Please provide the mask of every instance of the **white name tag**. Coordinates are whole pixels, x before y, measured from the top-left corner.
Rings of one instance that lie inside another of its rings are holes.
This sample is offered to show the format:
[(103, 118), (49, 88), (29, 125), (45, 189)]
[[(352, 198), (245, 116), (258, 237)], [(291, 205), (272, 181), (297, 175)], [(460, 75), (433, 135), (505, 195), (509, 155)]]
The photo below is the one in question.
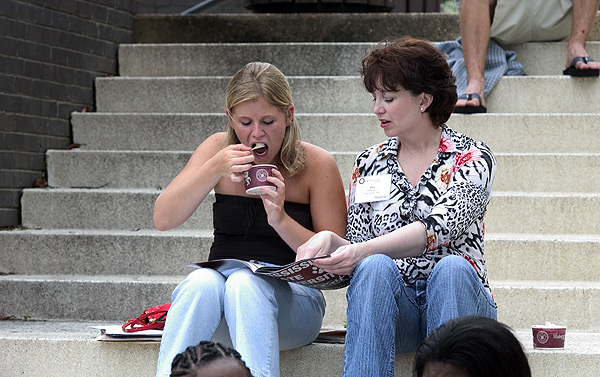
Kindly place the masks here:
[(391, 175), (387, 174), (388, 175), (383, 175), (360, 177), (357, 180), (355, 196), (355, 202), (360, 203), (371, 202), (375, 202), (389, 199), (391, 186)]

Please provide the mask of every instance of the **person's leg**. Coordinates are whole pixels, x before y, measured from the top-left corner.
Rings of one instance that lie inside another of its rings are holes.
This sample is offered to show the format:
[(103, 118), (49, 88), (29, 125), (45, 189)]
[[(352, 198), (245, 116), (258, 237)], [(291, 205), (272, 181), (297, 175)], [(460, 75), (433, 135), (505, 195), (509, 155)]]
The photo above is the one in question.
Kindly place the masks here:
[(474, 315), (497, 319), (497, 312), (496, 305), (488, 291), (481, 282), (472, 265), (462, 257), (451, 255), (443, 258), (437, 263), (428, 279), (427, 286), (427, 298), (428, 302), (427, 317), (427, 337), (438, 327), (450, 319), (470, 315)]
[[(597, 15), (600, 0), (573, 0), (573, 16), (571, 32), (568, 42), (566, 68), (570, 65), (573, 59), (577, 57), (588, 57), (585, 47), (587, 37)], [(588, 62), (578, 61), (575, 66), (578, 69), (600, 69), (600, 62)]]
[(191, 273), (174, 291), (172, 297), (172, 303), (168, 313), (161, 343), (157, 368), (157, 376), (170, 376), (172, 361), (177, 354), (183, 351), (189, 346), (194, 346), (203, 340), (210, 340), (222, 317), (223, 311), (223, 296), (225, 277), (215, 270), (209, 269), (198, 269)]
[(463, 0), (460, 10), (460, 15), (461, 35), (463, 51), (468, 79), (465, 93), (472, 94), (478, 94), (481, 99), (481, 103), (476, 98), (469, 100), (463, 99), (459, 99), (456, 105), (457, 107), (485, 105), (484, 92), (485, 83), (484, 74), (486, 55), (488, 45), (490, 38), (490, 30), (494, 9), (496, 4), (496, 0)]
[(351, 377), (358, 376), (364, 376), (393, 377), (397, 338), (402, 337), (398, 342), (418, 344), (421, 340), (419, 311), (404, 294), (404, 283), (397, 267), (392, 259), (384, 255), (373, 255), (360, 262), (354, 272), (347, 294), (348, 305), (347, 310), (347, 333), (345, 346), (343, 376)]
[(240, 269), (229, 276), (226, 283), (224, 308), (231, 339), (234, 347), (241, 355), (255, 377), (279, 377), (279, 351), (308, 344), (316, 338), (320, 330), (325, 309), (325, 302), (321, 293), (317, 290), (275, 279), (259, 277), (246, 269)]

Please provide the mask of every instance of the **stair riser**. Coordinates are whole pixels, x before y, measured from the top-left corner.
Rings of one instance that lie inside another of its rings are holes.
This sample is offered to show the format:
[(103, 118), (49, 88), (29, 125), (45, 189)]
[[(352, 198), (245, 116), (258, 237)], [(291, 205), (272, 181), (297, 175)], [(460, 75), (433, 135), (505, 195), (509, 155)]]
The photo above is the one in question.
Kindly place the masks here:
[[(23, 225), (28, 228), (65, 229), (109, 229), (122, 230), (155, 229), (152, 220), (154, 203), (160, 191), (142, 190), (135, 192), (126, 192), (106, 190), (51, 190), (25, 189), (22, 200)], [(597, 210), (600, 206), (600, 196), (590, 194), (555, 196), (533, 196), (496, 192), (492, 197), (486, 217), (486, 232), (492, 233), (575, 234), (591, 234), (600, 233), (600, 224), (597, 220)], [(212, 196), (208, 196), (196, 211), (179, 229), (212, 229)]]
[[(92, 340), (47, 340), (2, 339), (0, 345), (3, 351), (0, 355), (0, 365), (6, 366), (3, 371), (5, 377), (37, 376), (54, 377), (79, 377), (84, 375), (88, 377), (131, 377), (133, 370), (138, 377), (154, 377), (159, 348), (159, 343), (105, 343)], [(281, 376), (291, 377), (340, 376), (343, 363), (343, 345), (314, 344), (309, 346), (280, 352)], [(568, 352), (568, 348), (564, 351), (536, 351), (528, 350), (527, 354), (533, 377), (564, 376), (596, 377), (600, 357), (595, 354), (576, 353)], [(396, 355), (395, 376), (411, 376), (414, 354)], [(99, 362), (110, 359), (110, 362)]]
[[(206, 260), (212, 240), (212, 235), (175, 235), (170, 232), (152, 235), (120, 234), (66, 234), (7, 232), (0, 234), (0, 244), (5, 245), (5, 251), (0, 254), (0, 272), (22, 274), (47, 274), (126, 275), (185, 275), (192, 270), (184, 264)], [(595, 257), (600, 247), (600, 239), (580, 240), (532, 240), (497, 238), (492, 234), (486, 234), (485, 246), (488, 275), (492, 281), (512, 280), (567, 281), (596, 281), (600, 270), (600, 258)], [(585, 270), (572, 261), (579, 258), (587, 261)], [(40, 261), (32, 265), (31, 260)]]
[(139, 281), (111, 279), (106, 277), (90, 281), (89, 276), (85, 278), (74, 276), (61, 281), (57, 280), (53, 277), (48, 280), (43, 278), (35, 277), (20, 279), (0, 277), (0, 287), (4, 293), (0, 299), (0, 313), (14, 316), (18, 319), (22, 319), (26, 316), (36, 319), (104, 320), (119, 321), (124, 322), (130, 318), (135, 317), (148, 307), (171, 302), (171, 293), (181, 278), (175, 277), (166, 277), (159, 281), (155, 279), (151, 281)]
[[(135, 114), (79, 113), (72, 113), (74, 141), (81, 144), (81, 149), (96, 150), (147, 150), (192, 151), (211, 134), (226, 129), (226, 119), (222, 112), (217, 114)], [(448, 122), (449, 126), (477, 140), (485, 140), (495, 153), (598, 153), (597, 126), (600, 122), (600, 114), (488, 114), (484, 116), (454, 114)], [(297, 114), (302, 134), (302, 139), (331, 151), (359, 151), (386, 140), (375, 115), (370, 112), (358, 114)], [(543, 133), (543, 143), (539, 139)]]
[[(0, 273), (37, 274), (120, 275), (186, 275), (192, 271), (186, 264), (207, 260), (212, 240), (212, 234), (179, 236), (171, 233), (136, 235), (136, 232), (116, 234), (66, 234), (9, 232), (0, 234), (0, 243), (3, 247), (3, 251), (0, 255)], [(32, 260), (39, 262), (31, 264)]]
[[(143, 343), (139, 342), (111, 343), (88, 340), (81, 341), (61, 340), (57, 341), (39, 340), (5, 339), (0, 341), (3, 351), (0, 355), (0, 365), (9, 365), (3, 372), (4, 377), (31, 376), (58, 377), (102, 377), (106, 376), (117, 377), (131, 377), (133, 369), (138, 377), (155, 376), (159, 347), (159, 342)], [(286, 377), (341, 376), (343, 364), (343, 345), (315, 344), (309, 346), (280, 352), (281, 376)], [(397, 355), (395, 371), (397, 376), (407, 376), (411, 373), (413, 354)], [(110, 363), (99, 364), (99, 360), (110, 360)]]
[[(246, 62), (260, 61), (272, 63), (288, 76), (311, 76), (356, 75), (360, 72), (360, 63), (366, 51), (374, 47), (377, 43), (340, 43), (336, 44), (322, 43), (296, 43), (292, 44), (278, 43), (235, 43), (233, 44), (196, 44), (192, 45), (170, 44), (133, 44), (121, 45), (119, 49), (119, 58), (120, 76), (125, 77), (146, 76), (231, 76)], [(566, 63), (566, 43), (526, 43), (520, 45), (510, 46), (506, 48), (517, 52), (516, 61), (524, 65), (525, 72), (529, 75), (561, 75)], [(586, 49), (590, 56), (600, 56), (600, 42), (587, 42)]]
[(600, 102), (596, 100), (600, 95), (600, 86), (596, 78), (591, 79), (573, 78), (569, 76), (529, 76), (525, 77), (503, 77), (489, 95), (486, 101), (488, 112), (495, 113), (600, 113)]
[[(522, 284), (497, 283), (490, 283), (495, 302), (498, 306), (498, 320), (516, 329), (530, 329), (532, 325), (543, 324), (548, 321), (566, 326), (571, 329), (577, 329), (587, 331), (600, 331), (600, 320), (596, 314), (597, 309), (600, 304), (600, 290), (595, 286), (590, 285), (585, 287), (549, 286), (539, 283), (532, 282), (531, 286), (526, 287)], [(346, 308), (345, 289), (330, 291), (323, 291), (327, 301), (327, 309), (324, 321), (325, 326), (335, 326), (345, 322), (346, 318), (345, 312)]]
[[(561, 75), (567, 63), (567, 46), (566, 42), (558, 43), (554, 42), (548, 43), (525, 43), (518, 45), (506, 46), (506, 49), (515, 51), (517, 54), (516, 61), (522, 64), (525, 70), (528, 75)], [(600, 42), (588, 40), (586, 44), (586, 50), (590, 56), (600, 56)]]
[[(29, 278), (23, 279), (18, 276), (0, 278), (0, 287), (5, 294), (0, 299), (0, 313), (21, 318), (29, 314), (32, 318), (86, 320), (111, 320), (124, 321), (140, 313), (147, 307), (170, 302), (172, 291), (181, 279), (180, 277), (158, 278), (133, 281), (106, 280), (88, 281), (74, 277), (72, 281), (40, 278)], [(514, 286), (504, 283), (500, 286), (492, 285), (492, 291), (498, 306), (498, 319), (514, 328), (523, 329), (549, 321), (563, 325), (573, 330), (600, 331), (600, 324), (595, 311), (600, 306), (600, 289), (591, 286), (587, 288), (535, 286), (525, 287), (521, 285)], [(327, 302), (327, 309), (324, 321), (325, 326), (340, 325), (344, 323), (346, 306), (345, 289), (324, 292)], [(107, 303), (119, 303), (114, 306)]]
[[(81, 151), (49, 151), (47, 155), (49, 183), (51, 187), (68, 188), (166, 188), (174, 177), (186, 164), (192, 152), (100, 152), (79, 150)], [(572, 155), (558, 154), (554, 155), (508, 154), (497, 153), (498, 167), (494, 184), (494, 190), (502, 191), (547, 192), (597, 192), (598, 188), (597, 182), (589, 179), (589, 172), (600, 171), (600, 154), (588, 155)], [(353, 164), (356, 156), (356, 152), (333, 152), (339, 168), (345, 187), (349, 187)]]
[[(445, 13), (390, 12), (332, 13), (328, 12), (316, 13), (309, 12), (291, 13), (274, 12), (266, 14), (231, 14), (175, 15), (140, 14), (136, 16), (134, 43), (225, 43), (229, 42), (242, 43), (271, 42), (351, 42), (377, 41), (396, 35), (408, 35), (435, 41), (458, 38), (460, 31), (458, 15)], [(599, 34), (591, 30), (590, 39)], [(309, 61), (311, 57), (302, 57)]]
[(289, 44), (271, 43), (263, 44), (242, 43), (236, 44), (180, 45), (173, 44), (133, 45), (120, 45), (119, 50), (120, 77), (146, 76), (233, 76), (245, 63), (258, 61), (271, 63), (277, 67), (287, 76), (316, 76), (359, 75), (361, 57), (367, 49), (373, 47), (373, 43), (318, 44), (310, 43)]
[[(225, 77), (211, 78), (100, 78), (96, 80), (96, 107), (98, 112), (160, 112), (169, 113), (192, 112), (223, 112), (224, 94), (229, 78)], [(600, 113), (600, 102), (595, 100), (600, 96), (600, 86), (596, 84), (597, 80), (583, 80), (566, 76), (528, 76), (524, 77), (503, 77), (487, 98), (488, 111), (494, 113)], [(370, 113), (372, 109), (372, 96), (363, 89), (361, 77), (348, 76), (331, 77), (289, 77), (297, 112), (302, 113)], [(560, 88), (560, 95), (548, 95), (548, 93), (558, 93), (556, 88)], [(564, 100), (577, 97), (577, 101)]]
[(511, 194), (496, 192), (492, 197), (487, 211), (485, 223), (487, 233), (520, 233), (543, 234), (595, 234), (600, 233), (600, 225), (597, 208), (600, 208), (600, 197), (596, 194), (576, 196), (524, 196), (519, 193)]
[[(137, 79), (121, 78), (101, 78), (96, 80), (96, 107), (98, 112), (161, 112), (168, 113), (191, 112), (215, 112), (222, 113), (224, 109), (224, 92), (231, 77), (207, 78), (141, 78)], [(288, 77), (293, 94), (296, 111), (307, 113), (329, 113), (333, 112), (348, 113), (370, 113), (372, 108), (372, 96), (363, 89), (361, 80), (357, 77), (344, 76), (324, 78)], [(340, 93), (345, 94), (342, 100)]]
[(540, 284), (539, 288), (535, 287), (520, 289), (505, 285), (501, 288), (492, 288), (495, 300), (498, 306), (498, 320), (510, 325), (512, 328), (521, 329), (529, 328), (533, 325), (543, 324), (547, 321), (565, 326), (571, 329), (578, 329), (596, 332), (600, 330), (600, 320), (596, 312), (600, 306), (600, 291), (596, 288), (577, 288), (549, 289)]

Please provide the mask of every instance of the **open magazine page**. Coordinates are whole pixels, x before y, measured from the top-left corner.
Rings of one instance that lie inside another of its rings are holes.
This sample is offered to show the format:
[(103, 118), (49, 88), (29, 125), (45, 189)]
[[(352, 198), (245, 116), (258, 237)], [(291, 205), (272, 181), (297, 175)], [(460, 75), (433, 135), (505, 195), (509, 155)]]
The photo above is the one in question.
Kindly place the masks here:
[(337, 289), (345, 287), (350, 283), (350, 276), (333, 274), (325, 271), (313, 265), (314, 260), (329, 257), (327, 256), (306, 259), (294, 262), (284, 266), (271, 267), (234, 259), (226, 259), (203, 262), (187, 265), (193, 267), (197, 267), (212, 268), (221, 271), (234, 268), (247, 267), (251, 269), (254, 273), (268, 276), (294, 283), (306, 285), (314, 288), (326, 290), (331, 289)]
[(250, 269), (255, 272), (263, 266), (259, 264), (241, 260), (235, 259), (218, 259), (209, 261), (191, 264), (186, 266), (193, 267), (211, 268), (218, 271), (223, 271), (240, 268), (246, 267)]

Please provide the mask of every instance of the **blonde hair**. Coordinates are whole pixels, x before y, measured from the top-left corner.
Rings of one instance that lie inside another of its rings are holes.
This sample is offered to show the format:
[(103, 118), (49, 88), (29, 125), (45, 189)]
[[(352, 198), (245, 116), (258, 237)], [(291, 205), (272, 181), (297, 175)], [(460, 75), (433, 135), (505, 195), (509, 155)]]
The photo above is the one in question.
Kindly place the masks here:
[[(279, 69), (269, 63), (257, 62), (251, 62), (237, 72), (230, 81), (226, 90), (225, 109), (230, 115), (235, 106), (243, 102), (257, 99), (261, 97), (284, 113), (287, 119), (289, 106), (293, 104), (290, 86), (287, 79)], [(291, 176), (302, 171), (305, 165), (305, 152), (301, 144), (300, 131), (295, 114), (286, 128), (279, 156), (279, 161), (288, 171)], [(227, 130), (227, 144), (239, 144), (240, 141), (230, 124)]]

